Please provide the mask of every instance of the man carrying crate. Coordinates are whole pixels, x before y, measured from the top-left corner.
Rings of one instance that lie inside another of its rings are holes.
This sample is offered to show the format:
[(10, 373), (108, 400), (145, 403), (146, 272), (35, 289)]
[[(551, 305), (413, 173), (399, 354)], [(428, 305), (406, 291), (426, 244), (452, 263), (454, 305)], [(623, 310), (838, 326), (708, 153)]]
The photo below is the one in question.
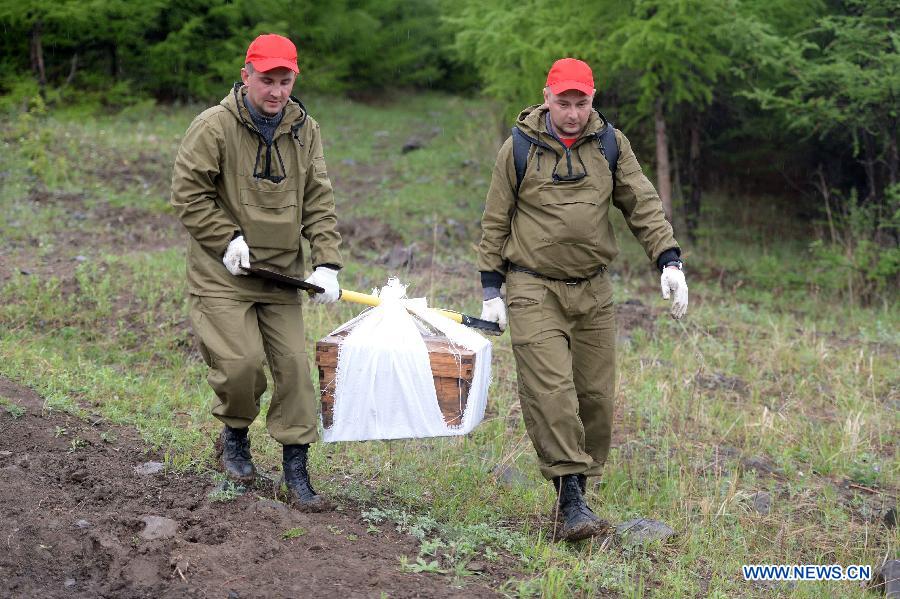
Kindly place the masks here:
[[(520, 113), (512, 136), (500, 147), (482, 220), (482, 237), (477, 254), (484, 296), (482, 319), (495, 321), (504, 329), (508, 321), (517, 369), (519, 398), (526, 427), (539, 458), (541, 474), (556, 486), (562, 539), (576, 540), (602, 533), (607, 527), (584, 502), (587, 476), (600, 476), (610, 445), (615, 393), (615, 325), (612, 287), (606, 268), (619, 252), (608, 213), (612, 205), (619, 209), (650, 259), (660, 269), (663, 298), (674, 295), (671, 313), (676, 320), (686, 313), (688, 294), (678, 247), (655, 189), (644, 175), (627, 139), (591, 107), (595, 92), (591, 68), (580, 60), (566, 58), (556, 61), (548, 73), (543, 105), (528, 107)], [(499, 290), (506, 281), (506, 303)]]
[(218, 399), (211, 412), (224, 424), (217, 446), (220, 462), (227, 476), (242, 482), (256, 479), (247, 432), (260, 410), (260, 398), (267, 387), (263, 361), (268, 362), (275, 384), (266, 422), (269, 433), (283, 446), (284, 477), (292, 500), (302, 509), (319, 512), (328, 506), (310, 485), (307, 464), (309, 444), (318, 440), (316, 395), (310, 376), (298, 289), (246, 274), (251, 263), (290, 276), (303, 275), (304, 263), (301, 235), (309, 241), (314, 272), (306, 281), (325, 289), (311, 300), (318, 303), (335, 302), (340, 294), (336, 275), (342, 265), (331, 184), (326, 169), (319, 125), (290, 94), (299, 71), (295, 44), (278, 34), (259, 35), (248, 47), (241, 79), (219, 104), (196, 117), (185, 134), (174, 165), (171, 202), (190, 235), (187, 263), (191, 321), (209, 370), (207, 378)]

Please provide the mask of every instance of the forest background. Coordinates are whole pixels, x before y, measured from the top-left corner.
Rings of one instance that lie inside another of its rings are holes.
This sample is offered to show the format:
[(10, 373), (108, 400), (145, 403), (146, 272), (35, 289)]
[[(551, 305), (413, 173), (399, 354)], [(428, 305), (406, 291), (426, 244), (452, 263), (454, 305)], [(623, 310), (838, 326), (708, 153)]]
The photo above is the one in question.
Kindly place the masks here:
[(692, 241), (700, 235), (703, 189), (786, 193), (807, 201), (811, 216), (824, 216), (825, 226), (812, 265), (821, 267), (822, 284), (844, 288), (851, 300), (869, 301), (899, 280), (898, 225), (900, 160), (897, 132), (900, 78), (897, 4), (888, 0), (804, 0), (786, 3), (772, 0), (673, 0), (665, 2), (518, 2), (363, 0), (358, 1), (212, 0), (128, 2), (124, 0), (38, 0), (27, 3), (0, 1), (0, 23), (4, 27), (0, 110), (34, 111), (37, 97), (49, 108), (74, 104), (118, 111), (137, 102), (214, 102), (233, 78), (249, 37), (260, 32), (280, 32), (297, 41), (302, 72), (298, 89), (361, 97), (422, 88), (497, 98), (510, 121), (520, 108), (533, 102), (550, 63), (560, 56), (573, 55), (595, 65), (598, 107), (616, 124), (654, 149), (656, 182), (668, 212), (675, 215)]

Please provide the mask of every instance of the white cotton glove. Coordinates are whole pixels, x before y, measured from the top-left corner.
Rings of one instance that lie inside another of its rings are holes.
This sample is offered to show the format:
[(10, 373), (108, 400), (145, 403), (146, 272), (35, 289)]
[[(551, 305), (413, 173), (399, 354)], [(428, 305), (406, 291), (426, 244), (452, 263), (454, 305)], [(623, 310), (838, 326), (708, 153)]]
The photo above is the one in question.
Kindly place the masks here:
[(669, 266), (664, 268), (661, 277), (661, 287), (663, 299), (669, 299), (671, 294), (674, 293), (673, 301), (670, 313), (675, 320), (679, 319), (683, 317), (686, 312), (688, 304), (688, 289), (683, 271), (675, 266)]
[(249, 254), (249, 248), (244, 240), (243, 236), (238, 236), (231, 241), (227, 248), (223, 258), (223, 262), (228, 271), (233, 275), (247, 275), (248, 273), (241, 269), (250, 267)]
[(316, 293), (312, 295), (311, 300), (314, 303), (321, 304), (332, 303), (338, 300), (340, 295), (340, 290), (337, 279), (338, 271), (324, 266), (315, 267), (313, 274), (308, 277), (305, 282), (316, 285), (324, 289), (324, 293)]
[(487, 321), (497, 323), (501, 331), (505, 330), (507, 323), (507, 318), (506, 309), (503, 298), (499, 297), (494, 298), (483, 302), (483, 307), (480, 319)]

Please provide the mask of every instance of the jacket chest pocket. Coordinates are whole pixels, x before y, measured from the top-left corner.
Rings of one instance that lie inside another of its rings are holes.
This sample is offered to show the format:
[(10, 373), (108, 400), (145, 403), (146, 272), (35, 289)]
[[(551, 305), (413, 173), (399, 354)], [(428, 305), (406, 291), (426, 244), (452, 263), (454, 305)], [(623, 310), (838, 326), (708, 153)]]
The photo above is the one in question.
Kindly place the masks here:
[(542, 240), (550, 242), (592, 246), (597, 244), (600, 230), (608, 210), (608, 199), (601, 200), (600, 190), (587, 177), (579, 181), (569, 183), (548, 181), (542, 184), (539, 191), (539, 203), (546, 225), (542, 233)]
[(269, 248), (283, 250), (298, 250), (300, 246), (300, 209), (297, 189), (278, 189), (242, 188), (240, 194), (242, 217), (240, 225), (250, 248)]

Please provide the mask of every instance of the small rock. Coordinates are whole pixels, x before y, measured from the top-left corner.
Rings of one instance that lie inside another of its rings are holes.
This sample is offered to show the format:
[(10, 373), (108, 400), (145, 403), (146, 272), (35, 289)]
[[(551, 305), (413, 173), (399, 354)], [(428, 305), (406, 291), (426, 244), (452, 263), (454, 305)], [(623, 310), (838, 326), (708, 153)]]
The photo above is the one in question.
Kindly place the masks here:
[(78, 255), (73, 259), (78, 262), (84, 262), (88, 260), (88, 258), (83, 255)]
[(308, 549), (308, 551), (321, 551), (325, 549), (326, 548), (320, 545), (311, 545)]
[(87, 479), (89, 475), (89, 471), (85, 469), (81, 469), (71, 473), (69, 477), (71, 481), (78, 482), (82, 482)]
[(29, 270), (25, 269), (20, 269), (19, 273), (20, 272), (23, 275), (27, 276), (32, 274), (33, 273)]
[(898, 518), (897, 517), (897, 509), (892, 507), (885, 512), (883, 519), (884, 524), (888, 529), (892, 529), (897, 527)]
[(176, 534), (178, 523), (171, 519), (158, 516), (148, 515), (140, 518), (145, 524), (145, 528), (141, 531), (140, 536), (145, 539), (151, 540), (171, 538)]
[(71, 588), (75, 586), (77, 581), (73, 578), (69, 578), (65, 580), (64, 585), (67, 588)]
[(240, 599), (240, 595), (237, 591), (233, 590), (230, 590), (227, 596), (228, 599)]
[(87, 520), (83, 519), (79, 519), (74, 523), (74, 527), (81, 529), (89, 528), (90, 524)]
[(471, 561), (466, 565), (466, 569), (472, 572), (484, 572), (486, 568), (484, 563), (476, 561)]
[(12, 456), (12, 452), (10, 451), (0, 451), (0, 458), (6, 458)]
[(900, 560), (895, 559), (885, 562), (877, 573), (875, 579), (876, 584), (883, 584), (883, 590), (885, 599), (900, 599)]
[(164, 469), (164, 464), (160, 462), (154, 461), (149, 461), (134, 467), (134, 472), (139, 475), (151, 475), (156, 474), (160, 472)]
[(772, 496), (767, 492), (763, 491), (759, 491), (753, 495), (753, 507), (760, 515), (767, 515), (771, 512)]
[(645, 545), (658, 540), (663, 540), (675, 534), (674, 530), (663, 522), (642, 518), (638, 518), (616, 525), (616, 534), (624, 545), (629, 546)]
[(424, 145), (422, 141), (418, 139), (414, 138), (409, 138), (404, 144), (401, 149), (401, 153), (405, 154), (415, 150), (421, 149)]

